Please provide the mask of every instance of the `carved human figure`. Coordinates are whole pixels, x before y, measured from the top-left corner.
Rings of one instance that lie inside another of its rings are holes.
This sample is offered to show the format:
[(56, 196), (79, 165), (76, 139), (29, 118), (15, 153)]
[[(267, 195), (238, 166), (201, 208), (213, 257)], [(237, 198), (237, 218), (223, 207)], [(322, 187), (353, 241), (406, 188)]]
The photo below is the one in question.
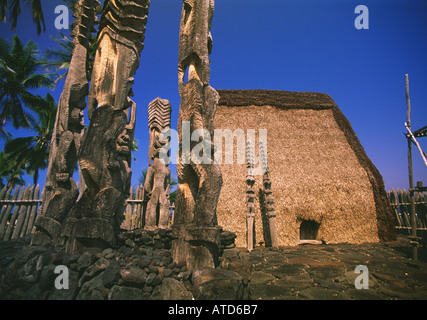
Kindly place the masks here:
[(66, 222), (63, 234), (67, 237), (66, 250), (72, 252), (86, 246), (111, 246), (115, 244), (115, 236), (118, 230), (129, 193), (131, 176), (132, 172), (130, 168), (130, 149), (133, 138), (135, 123), (135, 113), (136, 105), (132, 102), (131, 113), (129, 124), (127, 111), (115, 110), (110, 105), (97, 108), (94, 113), (88, 131), (81, 149), (79, 162), (83, 176), (86, 182), (87, 186), (82, 196), (72, 209)]
[(148, 114), (150, 138), (149, 145), (149, 165), (144, 185), (145, 195), (148, 199), (145, 215), (145, 224), (144, 228), (151, 230), (158, 228), (164, 229), (169, 227), (170, 207), (169, 195), (170, 187), (170, 170), (167, 166), (168, 150), (163, 147), (168, 147), (169, 139), (162, 140), (162, 135), (170, 129), (170, 121), (172, 109), (170, 102), (164, 99), (157, 98), (148, 105)]
[(146, 208), (145, 229), (152, 230), (158, 228), (165, 229), (169, 227), (170, 205), (169, 197), (170, 185), (170, 169), (165, 166), (163, 160), (156, 157), (148, 169), (145, 180), (144, 189), (149, 200)]
[(36, 229), (32, 240), (33, 244), (43, 245), (49, 243), (56, 245), (63, 245), (62, 231), (64, 222), (69, 211), (75, 204), (79, 191), (72, 176), (77, 164), (79, 150), (84, 127), (83, 116), (83, 110), (86, 106), (85, 100), (88, 93), (88, 52), (91, 45), (93, 31), (97, 19), (96, 15), (100, 10), (100, 3), (96, 0), (79, 0), (75, 5), (76, 11), (74, 15), (76, 19), (73, 24), (73, 29), (71, 33), (73, 40), (73, 52), (68, 73), (58, 105), (58, 109), (51, 142), (43, 203), (35, 224)]

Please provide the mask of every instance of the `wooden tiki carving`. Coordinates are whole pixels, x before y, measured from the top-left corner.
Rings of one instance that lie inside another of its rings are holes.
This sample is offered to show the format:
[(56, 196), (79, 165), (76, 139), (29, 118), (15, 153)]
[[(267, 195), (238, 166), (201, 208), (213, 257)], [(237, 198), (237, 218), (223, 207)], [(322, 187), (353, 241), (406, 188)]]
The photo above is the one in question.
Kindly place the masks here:
[[(213, 152), (214, 116), (218, 105), (219, 95), (209, 84), (210, 72), (210, 62), (209, 55), (212, 49), (212, 39), (210, 31), (214, 9), (214, 0), (184, 0), (181, 19), (178, 72), (179, 90), (181, 98), (178, 123), (179, 155), (179, 161), (177, 165), (178, 187), (173, 232), (175, 238), (173, 248), (175, 262), (186, 263), (190, 269), (198, 269), (207, 266), (212, 267), (217, 264), (220, 229), (217, 224), (216, 209), (222, 183), (222, 176), (219, 166), (213, 162)], [(199, 143), (203, 144), (208, 155), (200, 159), (194, 147)], [(191, 137), (195, 132), (199, 134), (199, 141), (191, 141)], [(188, 73), (188, 80), (184, 77)]]
[(111, 246), (115, 244), (115, 236), (118, 230), (125, 206), (125, 202), (129, 195), (131, 174), (131, 156), (130, 151), (134, 134), (136, 105), (130, 98), (133, 94), (132, 89), (133, 77), (139, 65), (140, 54), (142, 49), (149, 6), (149, 0), (106, 0), (104, 4), (98, 34), (98, 46), (95, 57), (88, 100), (88, 116), (91, 121), (80, 149), (79, 164), (87, 187), (79, 200), (70, 213), (65, 225), (63, 234), (66, 238), (66, 251), (74, 251), (86, 246)]
[(162, 133), (166, 133), (170, 128), (172, 106), (168, 100), (158, 98), (150, 102), (148, 109), (148, 116), (150, 137), (149, 146), (149, 166), (145, 180), (144, 187), (145, 194), (148, 199), (145, 215), (145, 229), (152, 230), (158, 228), (164, 229), (169, 227), (170, 205), (169, 197), (170, 185), (170, 169), (166, 166), (170, 163), (167, 162), (168, 151), (161, 149), (169, 144), (169, 139), (162, 140)]
[(94, 27), (97, 22), (97, 14), (100, 10), (100, 3), (96, 0), (80, 0), (75, 4), (76, 10), (72, 34), (74, 47), (69, 69), (58, 105), (58, 109), (52, 137), (46, 181), (42, 208), (35, 224), (36, 228), (32, 243), (41, 245), (51, 243), (58, 245), (63, 244), (62, 230), (65, 220), (71, 208), (75, 205), (79, 192), (75, 182), (72, 177), (78, 161), (78, 154), (81, 144), (84, 126), (83, 119), (83, 111), (86, 106), (85, 100), (88, 94), (88, 53), (90, 49)]

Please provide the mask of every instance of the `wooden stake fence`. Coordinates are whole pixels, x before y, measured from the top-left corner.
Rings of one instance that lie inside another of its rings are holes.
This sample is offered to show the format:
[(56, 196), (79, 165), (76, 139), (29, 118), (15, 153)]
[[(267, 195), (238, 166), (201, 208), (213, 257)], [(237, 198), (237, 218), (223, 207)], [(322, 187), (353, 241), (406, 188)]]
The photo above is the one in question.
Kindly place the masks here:
[(20, 238), (33, 232), (33, 228), (39, 205), (42, 201), (40, 199), (40, 188), (38, 184), (36, 187), (30, 185), (26, 188), (17, 186), (12, 194), (12, 188), (7, 189), (5, 186), (0, 192), (0, 204), (1, 208), (0, 215), (0, 242), (3, 241)]
[[(140, 228), (145, 225), (145, 219), (144, 214), (147, 203), (147, 200), (145, 200), (145, 197), (143, 185), (139, 185), (135, 191), (131, 188), (130, 192), (131, 196), (127, 201), (127, 205), (126, 210), (124, 214), (124, 220), (121, 226), (121, 229), (126, 230), (132, 230)], [(173, 219), (175, 207), (173, 203), (170, 207), (171, 212), (171, 216), (170, 223), (172, 223)]]
[[(399, 230), (404, 230), (408, 235), (412, 235), (411, 207), (411, 195), (409, 191), (405, 190), (397, 189), (397, 192), (393, 189), (388, 192), (389, 200), (395, 214), (395, 227)], [(416, 230), (421, 231), (427, 231), (427, 193), (415, 192), (414, 199), (415, 216), (416, 226)]]
[[(35, 219), (38, 213), (43, 199), (44, 188), (40, 196), (40, 186), (27, 186), (26, 188), (17, 186), (13, 189), (4, 187), (0, 192), (0, 242), (19, 238), (33, 233)], [(411, 221), (410, 198), (410, 192), (406, 190), (397, 189), (397, 192), (393, 189), (388, 192), (389, 200), (395, 214), (395, 227), (410, 235), (412, 228)], [(133, 230), (139, 228), (144, 225), (144, 219), (143, 215), (145, 204), (143, 186), (141, 185), (134, 191), (131, 188), (131, 196), (127, 201), (127, 206), (124, 214), (124, 218), (121, 228), (124, 230)], [(415, 207), (417, 226), (417, 231), (427, 231), (427, 193), (415, 192)], [(171, 210), (171, 223), (173, 223), (174, 206), (172, 203)]]
[[(0, 190), (0, 242), (19, 238), (33, 233), (34, 224), (41, 205), (44, 193), (44, 188), (40, 196), (40, 188), (38, 184), (36, 187), (30, 185), (26, 187), (17, 186), (14, 188), (9, 188), (5, 187)], [(143, 214), (146, 204), (144, 197), (144, 190), (141, 184), (134, 193), (131, 187), (130, 192), (131, 196), (127, 201), (127, 206), (124, 215), (124, 219), (121, 228), (125, 230), (133, 230), (139, 228), (144, 225), (144, 218)], [(173, 218), (174, 205), (170, 206), (172, 216)]]

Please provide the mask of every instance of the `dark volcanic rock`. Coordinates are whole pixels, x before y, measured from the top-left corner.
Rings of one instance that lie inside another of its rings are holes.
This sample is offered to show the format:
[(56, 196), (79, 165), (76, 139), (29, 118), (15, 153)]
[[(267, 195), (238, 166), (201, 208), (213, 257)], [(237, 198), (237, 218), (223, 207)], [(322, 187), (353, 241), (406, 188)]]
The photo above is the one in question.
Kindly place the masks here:
[[(398, 244), (374, 244), (355, 246), (341, 245), (328, 245), (281, 248), (277, 251), (257, 247), (250, 253), (241, 248), (223, 249), (220, 268), (195, 271), (172, 261), (170, 249), (156, 249), (148, 238), (158, 237), (160, 241), (170, 241), (168, 232), (154, 232), (146, 233), (143, 229), (136, 232), (124, 232), (119, 235), (120, 242), (116, 248), (98, 249), (88, 249), (79, 253), (67, 254), (61, 249), (55, 250), (38, 246), (29, 246), (27, 241), (12, 241), (0, 244), (0, 299), (65, 300), (81, 299), (90, 300), (171, 299), (175, 300), (196, 299), (290, 299), (355, 299), (359, 300), (384, 299), (427, 299), (427, 263), (410, 259), (398, 249)], [(355, 288), (355, 281), (358, 274), (354, 272), (360, 257), (369, 269), (369, 290)], [(68, 266), (68, 289), (55, 288), (55, 281), (60, 274), (55, 273), (55, 267)], [(123, 243), (130, 239), (137, 247), (129, 247)]]
[(206, 268), (207, 269), (198, 270), (193, 272), (192, 280), (193, 286), (193, 295), (195, 299), (208, 300), (238, 300), (243, 299), (245, 289), (243, 283), (243, 278), (237, 273), (232, 271), (220, 269)]

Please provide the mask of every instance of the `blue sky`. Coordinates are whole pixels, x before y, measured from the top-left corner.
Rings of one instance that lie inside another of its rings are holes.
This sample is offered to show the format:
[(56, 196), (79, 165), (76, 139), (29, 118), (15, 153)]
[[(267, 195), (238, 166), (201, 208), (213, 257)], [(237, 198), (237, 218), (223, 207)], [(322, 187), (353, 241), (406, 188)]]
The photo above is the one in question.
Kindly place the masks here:
[[(427, 0), (333, 0), (329, 1), (311, 0), (216, 0), (212, 31), (214, 43), (211, 59), (211, 85), (217, 89), (265, 89), (320, 92), (329, 94), (349, 120), (367, 154), (383, 176), (387, 188), (408, 188), (407, 149), (404, 124), (406, 120), (405, 73), (409, 73), (412, 114), (412, 128), (417, 129), (427, 125)], [(139, 142), (139, 151), (135, 154), (137, 161), (132, 163), (133, 177), (132, 185), (136, 185), (143, 168), (147, 167), (148, 122), (147, 117), (148, 102), (158, 97), (170, 100), (173, 108), (172, 127), (176, 128), (180, 101), (177, 82), (179, 24), (182, 4), (180, 0), (151, 0), (144, 49), (141, 56), (141, 64), (135, 76), (134, 92), (137, 105), (137, 127), (135, 136)], [(62, 0), (45, 0), (43, 4), (47, 31), (38, 37), (27, 8), (23, 5), (16, 32), (10, 31), (10, 24), (0, 24), (1, 35), (9, 39), (15, 33), (24, 41), (31, 39), (39, 44), (41, 53), (49, 46), (55, 46), (55, 42), (49, 39), (50, 35), (59, 35), (54, 25), (55, 17), (55, 7), (62, 4)], [(413, 147), (414, 180), (427, 182), (427, 169), (417, 149)], [(369, 29), (359, 30), (355, 28), (354, 21), (358, 15), (354, 12), (357, 5), (365, 5), (369, 10)], [(63, 85), (62, 81), (53, 92), (58, 101)], [(427, 153), (427, 137), (418, 140)], [(15, 136), (25, 135), (24, 131), (18, 131)], [(43, 172), (38, 183), (44, 184)], [(172, 164), (172, 174), (176, 174)]]

